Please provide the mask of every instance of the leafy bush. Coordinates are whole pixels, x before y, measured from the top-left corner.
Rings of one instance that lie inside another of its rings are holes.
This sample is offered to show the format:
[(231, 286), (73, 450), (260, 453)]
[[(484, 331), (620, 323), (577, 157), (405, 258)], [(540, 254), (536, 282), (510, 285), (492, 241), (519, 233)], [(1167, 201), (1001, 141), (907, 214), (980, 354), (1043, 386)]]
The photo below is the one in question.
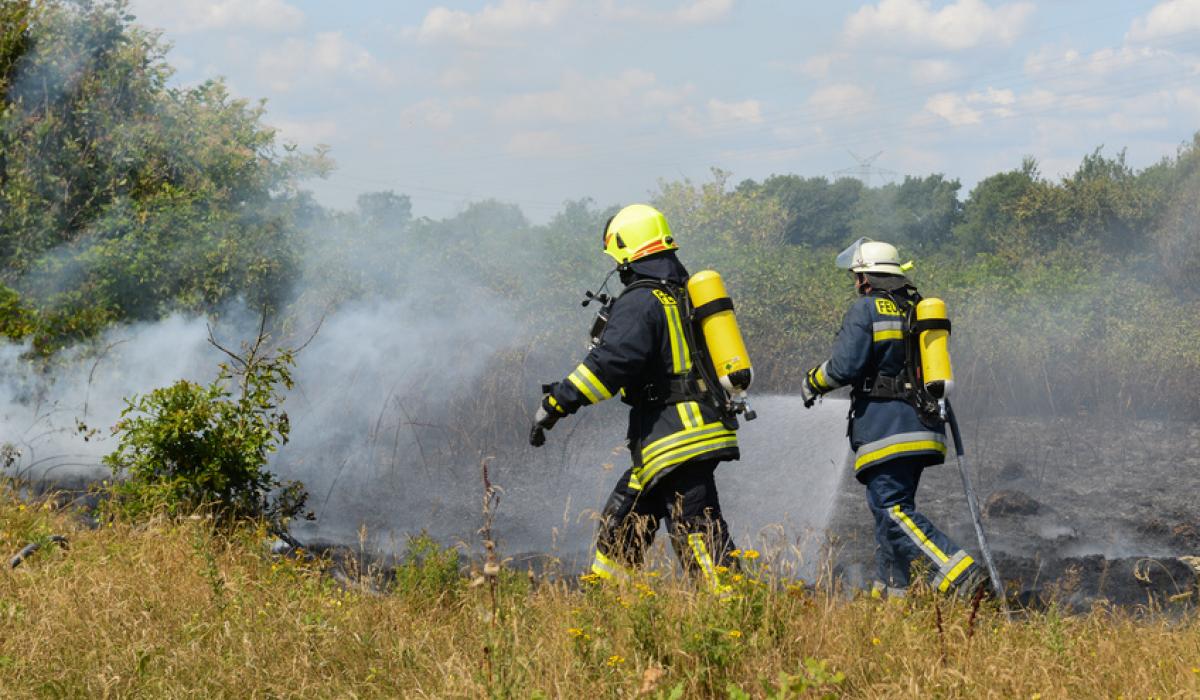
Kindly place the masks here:
[(281, 482), (266, 468), (269, 455), (288, 440), (289, 420), (282, 408), (282, 391), (292, 387), (293, 352), (285, 350), (263, 357), (258, 356), (263, 337), (245, 357), (230, 354), (236, 366), (222, 362), (218, 378), (206, 386), (185, 380), (130, 399), (113, 433), (119, 436), (119, 447), (104, 460), (117, 477), (125, 477), (114, 486), (115, 506), (134, 518), (154, 509), (165, 508), (171, 514), (188, 513), (201, 508), (211, 508), (222, 518), (262, 517), (280, 527), (303, 509), (307, 496), (299, 482)]
[(394, 590), (400, 594), (419, 597), (436, 598), (443, 596), (453, 597), (462, 589), (463, 579), (459, 570), (460, 558), (458, 550), (453, 547), (443, 547), (427, 534), (423, 533), (413, 537), (408, 541), (402, 561), (395, 569)]

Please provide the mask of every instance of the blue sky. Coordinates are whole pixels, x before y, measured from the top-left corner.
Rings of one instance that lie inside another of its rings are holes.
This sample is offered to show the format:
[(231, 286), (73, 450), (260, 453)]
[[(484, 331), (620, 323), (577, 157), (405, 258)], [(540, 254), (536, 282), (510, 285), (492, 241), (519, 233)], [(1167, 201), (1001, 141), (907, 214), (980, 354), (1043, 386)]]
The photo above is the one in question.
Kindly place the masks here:
[(603, 206), (644, 199), (662, 178), (706, 180), (711, 166), (731, 171), (734, 181), (777, 173), (831, 176), (882, 150), (874, 164), (900, 175), (939, 172), (964, 181), (964, 193), (983, 176), (1018, 166), (1025, 155), (1036, 157), (1047, 176), (1066, 175), (1092, 148), (1127, 149), (1130, 162), (1143, 167), (1173, 153), (1200, 128), (1200, 0), (1091, 1), (889, 0), (832, 3), (765, 0), (500, 0), (455, 3), (367, 0), (335, 3), (300, 0), (132, 0), (131, 9), (145, 25), (164, 29), (180, 84), (223, 75), (238, 96), (268, 99), (268, 121), (300, 146), (327, 144), (339, 167), (332, 177), (311, 187), (328, 206), (351, 207), (358, 192), (389, 189), (411, 195), (417, 215), (445, 216), (473, 200), (491, 196), (519, 204), (533, 221), (545, 220), (566, 200), (590, 196)]

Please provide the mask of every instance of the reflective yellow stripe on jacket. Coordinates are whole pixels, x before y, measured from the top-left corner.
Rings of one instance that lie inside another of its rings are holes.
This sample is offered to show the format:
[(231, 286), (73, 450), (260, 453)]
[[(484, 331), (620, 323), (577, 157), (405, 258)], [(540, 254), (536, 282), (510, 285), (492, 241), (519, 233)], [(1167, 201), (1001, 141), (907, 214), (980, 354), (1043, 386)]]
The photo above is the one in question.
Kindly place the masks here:
[[(706, 423), (700, 403), (694, 401), (686, 401), (665, 407), (663, 414), (658, 420), (672, 423), (678, 418), (680, 429), (657, 438), (643, 446), (640, 451), (640, 467), (634, 467), (628, 486), (633, 490), (641, 490), (652, 484), (656, 478), (668, 470), (689, 460), (720, 450), (737, 447), (736, 433), (719, 422)], [(671, 355), (671, 372), (677, 375), (686, 374), (693, 366), (684, 319), (677, 300), (662, 290), (655, 289), (653, 293), (663, 306)], [(670, 427), (660, 422), (656, 426), (657, 431)]]
[(672, 373), (681, 374), (687, 372), (692, 366), (690, 354), (682, 318), (677, 304), (672, 297), (655, 289), (655, 294), (662, 304), (666, 318), (672, 357)]
[(944, 435), (931, 431), (915, 431), (917, 432), (901, 433), (879, 440), (862, 445), (856, 452), (855, 469), (857, 471), (898, 456), (934, 452), (945, 455), (947, 450)]
[(899, 321), (881, 321), (873, 323), (873, 341), (877, 342), (893, 340), (903, 340), (903, 322)]
[(634, 477), (630, 481), (630, 487), (638, 490), (645, 485), (651, 483), (663, 470), (704, 454), (725, 448), (737, 446), (736, 432), (727, 428), (720, 421), (689, 428), (673, 433), (648, 444), (642, 449), (642, 466), (634, 471)]
[(591, 404), (595, 404), (612, 397), (612, 393), (595, 375), (586, 365), (580, 364), (568, 377), (569, 381), (578, 389)]

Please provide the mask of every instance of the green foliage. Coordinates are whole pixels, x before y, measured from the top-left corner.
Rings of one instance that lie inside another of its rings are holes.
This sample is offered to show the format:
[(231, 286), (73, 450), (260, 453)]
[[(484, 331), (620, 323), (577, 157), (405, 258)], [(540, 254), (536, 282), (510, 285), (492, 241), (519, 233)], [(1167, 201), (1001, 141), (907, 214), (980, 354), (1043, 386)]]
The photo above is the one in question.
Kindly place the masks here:
[(422, 533), (409, 539), (401, 563), (396, 567), (393, 588), (398, 594), (434, 599), (445, 597), (454, 599), (464, 586), (460, 570), (460, 553), (455, 547), (443, 547), (428, 534)]
[(3, 0), (0, 4), (0, 102), (4, 99), (13, 80), (17, 65), (26, 52), (30, 42), (29, 28), (34, 16), (34, 8), (32, 0)]
[(0, 137), (0, 282), (20, 294), (22, 306), (38, 311), (32, 334), (36, 351), (43, 355), (93, 334), (114, 321), (152, 319), (174, 309), (210, 310), (237, 296), (257, 306), (278, 306), (296, 270), (289, 222), (303, 200), (295, 195), (295, 179), (322, 171), (327, 162), (276, 146), (274, 131), (262, 125), (263, 105), (231, 98), (222, 82), (212, 81), (188, 88), (167, 87), (172, 71), (165, 58), (167, 48), (157, 36), (134, 26), (123, 1), (48, 0), (29, 10), (28, 3), (3, 0), (0, 17), (21, 21), (0, 24), (0, 85), (4, 85)]
[[(964, 207), (961, 223), (953, 231), (957, 248), (965, 253), (978, 252), (995, 252), (1019, 234), (1019, 219), (1017, 211), (1019, 204), (1034, 185), (1038, 178), (1036, 163), (1027, 158), (1021, 169), (998, 174), (984, 179), (977, 184)], [(1017, 241), (1013, 247), (1019, 247), (1021, 242)]]
[(864, 186), (858, 179), (842, 178), (832, 182), (823, 177), (806, 178), (795, 175), (772, 175), (759, 184), (750, 179), (739, 184), (738, 192), (755, 192), (777, 202), (785, 209), (787, 219), (785, 241), (792, 244), (816, 246), (835, 246), (852, 239), (852, 223), (855, 206), (864, 193)]
[(714, 168), (711, 182), (695, 185), (689, 180), (674, 182), (659, 181), (659, 191), (652, 196), (652, 201), (666, 216), (674, 232), (678, 233), (682, 245), (694, 245), (703, 241), (731, 244), (744, 243), (779, 243), (783, 241), (786, 229), (786, 214), (782, 204), (753, 188), (740, 188), (730, 191), (725, 187), (731, 173)]
[(218, 378), (206, 386), (184, 380), (128, 400), (120, 421), (112, 430), (119, 439), (118, 448), (104, 459), (119, 480), (114, 487), (114, 507), (135, 518), (163, 507), (170, 514), (186, 514), (198, 509), (211, 509), (224, 519), (261, 517), (280, 527), (302, 510), (307, 496), (298, 482), (281, 482), (266, 468), (269, 455), (288, 440), (289, 420), (282, 408), (282, 391), (291, 388), (292, 352), (285, 350), (269, 356), (258, 356), (258, 344), (243, 358), (234, 356), (237, 368), (223, 362)]

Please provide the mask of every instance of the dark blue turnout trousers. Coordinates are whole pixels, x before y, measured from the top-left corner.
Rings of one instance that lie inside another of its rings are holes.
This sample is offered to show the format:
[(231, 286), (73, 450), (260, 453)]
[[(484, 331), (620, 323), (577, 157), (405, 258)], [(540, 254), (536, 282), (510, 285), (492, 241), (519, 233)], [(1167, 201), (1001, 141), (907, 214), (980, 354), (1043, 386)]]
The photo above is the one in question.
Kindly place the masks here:
[(890, 588), (906, 588), (909, 584), (912, 561), (923, 560), (929, 563), (933, 585), (941, 591), (948, 591), (966, 581), (977, 567), (972, 558), (915, 508), (915, 496), (923, 469), (918, 460), (896, 459), (872, 467), (870, 473), (859, 477), (865, 484), (868, 505), (875, 519), (876, 553), (879, 580)]

